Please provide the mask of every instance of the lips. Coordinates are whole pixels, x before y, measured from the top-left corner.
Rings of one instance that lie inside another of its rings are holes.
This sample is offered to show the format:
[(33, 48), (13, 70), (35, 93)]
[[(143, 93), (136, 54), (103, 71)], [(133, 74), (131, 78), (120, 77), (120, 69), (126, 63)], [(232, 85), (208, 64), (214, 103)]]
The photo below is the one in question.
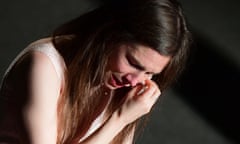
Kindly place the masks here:
[(125, 86), (124, 85), (124, 84), (119, 81), (116, 77), (117, 76), (111, 75), (111, 77), (110, 84), (115, 87), (118, 88)]

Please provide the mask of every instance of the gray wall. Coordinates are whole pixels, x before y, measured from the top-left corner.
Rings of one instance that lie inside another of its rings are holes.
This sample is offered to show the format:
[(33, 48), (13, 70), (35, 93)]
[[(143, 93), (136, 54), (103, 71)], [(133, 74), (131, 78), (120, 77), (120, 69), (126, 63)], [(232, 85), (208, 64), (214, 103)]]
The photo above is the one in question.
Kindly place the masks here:
[[(240, 50), (239, 46), (240, 22), (240, 10), (238, 9), (240, 2), (236, 0), (195, 0), (189, 1), (185, 0), (181, 0), (183, 6), (195, 38), (190, 58), (190, 62), (187, 67), (186, 71), (177, 84), (167, 91), (162, 97), (158, 105), (154, 110), (148, 125), (138, 139), (137, 143), (142, 144), (232, 144), (240, 142), (239, 132), (240, 127), (238, 115), (240, 106), (238, 104), (240, 94), (238, 93), (240, 78)], [(13, 58), (25, 47), (31, 42), (48, 35), (58, 25), (77, 16), (82, 13), (91, 9), (98, 5), (98, 1), (88, 0), (71, 0), (65, 1), (61, 0), (55, 1), (44, 0), (34, 1), (30, 0), (14, 1), (2, 1), (0, 7), (0, 47), (0, 73), (1, 77)]]

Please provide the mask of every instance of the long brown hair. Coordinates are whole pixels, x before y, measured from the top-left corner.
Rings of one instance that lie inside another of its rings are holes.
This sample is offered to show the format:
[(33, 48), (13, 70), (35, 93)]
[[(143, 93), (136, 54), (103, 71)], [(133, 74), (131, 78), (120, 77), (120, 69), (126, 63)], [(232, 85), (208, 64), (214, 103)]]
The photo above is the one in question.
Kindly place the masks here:
[[(57, 29), (53, 35), (53, 42), (55, 46), (64, 56), (67, 68), (65, 75), (65, 84), (63, 92), (59, 99), (58, 108), (58, 134), (57, 143), (62, 144), (77, 143), (86, 133), (94, 119), (101, 113), (106, 105), (106, 101), (108, 101), (108, 97), (102, 95), (102, 89), (94, 89), (103, 82), (105, 73), (106, 66), (108, 62), (108, 57), (115, 48), (122, 44), (129, 43), (135, 43), (149, 46), (157, 51), (162, 55), (171, 56), (171, 60), (163, 72), (153, 78), (163, 90), (173, 81), (183, 68), (185, 62), (190, 40), (190, 34), (187, 29), (185, 20), (179, 3), (174, 0), (123, 0), (107, 4), (81, 16), (65, 24)], [(108, 108), (109, 115), (120, 106), (125, 94), (129, 90), (123, 89), (119, 89), (116, 94)], [(121, 144), (136, 125), (137, 121), (125, 127), (114, 139), (112, 143), (117, 144)]]

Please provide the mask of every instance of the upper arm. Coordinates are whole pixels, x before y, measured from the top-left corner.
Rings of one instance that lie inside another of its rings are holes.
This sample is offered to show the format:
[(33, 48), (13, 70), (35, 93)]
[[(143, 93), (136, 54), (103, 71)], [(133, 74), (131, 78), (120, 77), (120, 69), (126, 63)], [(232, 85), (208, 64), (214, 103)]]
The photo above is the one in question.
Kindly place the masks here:
[(32, 62), (29, 75), (29, 100), (23, 111), (23, 116), (26, 127), (29, 132), (29, 137), (32, 144), (55, 144), (57, 135), (57, 101), (60, 94), (60, 81), (52, 64), (49, 58), (44, 54), (40, 52), (34, 52), (31, 54), (32, 58)]

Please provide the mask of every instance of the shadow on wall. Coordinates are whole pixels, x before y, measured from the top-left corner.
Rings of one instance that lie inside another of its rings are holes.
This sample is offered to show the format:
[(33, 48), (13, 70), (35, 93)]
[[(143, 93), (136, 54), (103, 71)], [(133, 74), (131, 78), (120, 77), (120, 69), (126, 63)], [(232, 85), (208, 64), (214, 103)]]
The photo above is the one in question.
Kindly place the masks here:
[(239, 116), (240, 104), (239, 92), (240, 90), (240, 71), (237, 66), (230, 62), (227, 58), (220, 54), (215, 50), (220, 47), (214, 44), (207, 40), (202, 36), (195, 32), (194, 44), (190, 56), (190, 62), (186, 70), (174, 88), (189, 105), (191, 105), (197, 112), (220, 132), (228, 138), (237, 143), (240, 143), (240, 138), (239, 134), (240, 126), (240, 120)]

